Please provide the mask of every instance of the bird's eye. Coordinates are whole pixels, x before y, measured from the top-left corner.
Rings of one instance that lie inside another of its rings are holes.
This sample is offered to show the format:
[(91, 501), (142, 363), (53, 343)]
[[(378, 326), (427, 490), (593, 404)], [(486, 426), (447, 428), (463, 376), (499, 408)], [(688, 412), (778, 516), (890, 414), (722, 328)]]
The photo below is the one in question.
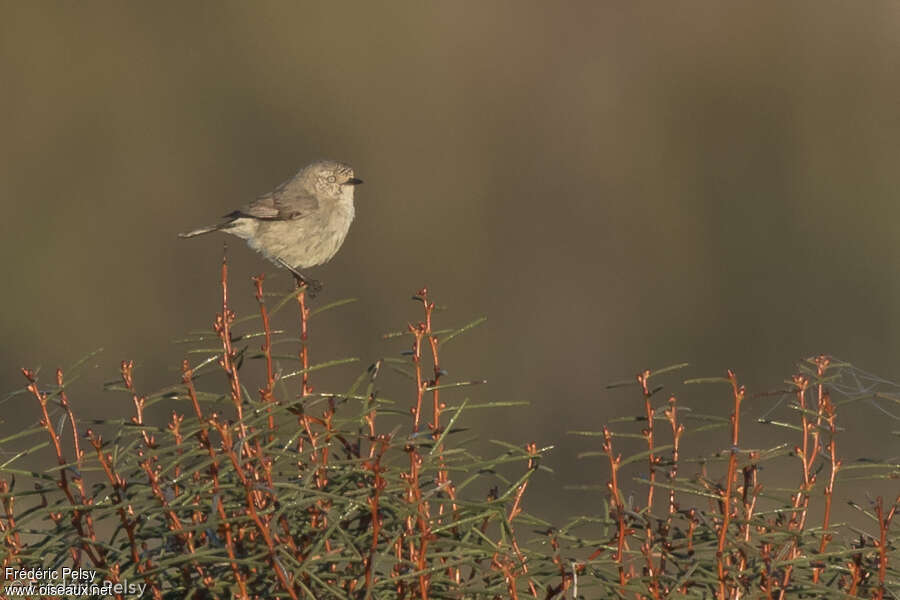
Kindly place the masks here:
[(328, 183), (335, 183), (336, 181), (336, 177), (332, 175), (327, 178)]

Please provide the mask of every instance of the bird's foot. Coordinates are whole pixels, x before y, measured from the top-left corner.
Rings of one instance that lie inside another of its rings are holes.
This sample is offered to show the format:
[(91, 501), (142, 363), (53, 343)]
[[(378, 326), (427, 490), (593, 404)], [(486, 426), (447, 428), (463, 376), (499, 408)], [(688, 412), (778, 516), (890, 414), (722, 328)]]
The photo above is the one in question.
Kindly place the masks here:
[(296, 277), (297, 288), (305, 288), (306, 293), (308, 294), (310, 298), (314, 298), (323, 290), (323, 285), (319, 280), (303, 277)]
[(276, 259), (278, 263), (289, 271), (294, 277), (298, 289), (305, 288), (305, 292), (309, 294), (310, 298), (314, 298), (323, 288), (322, 282), (305, 276), (297, 269), (293, 267), (283, 260), (279, 258)]

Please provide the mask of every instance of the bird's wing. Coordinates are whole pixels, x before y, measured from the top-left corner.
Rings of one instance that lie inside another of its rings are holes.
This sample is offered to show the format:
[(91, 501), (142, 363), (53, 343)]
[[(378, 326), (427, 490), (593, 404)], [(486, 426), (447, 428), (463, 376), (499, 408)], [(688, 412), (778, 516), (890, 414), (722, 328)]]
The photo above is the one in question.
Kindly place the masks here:
[(225, 216), (232, 219), (243, 217), (251, 217), (264, 220), (290, 220), (304, 217), (318, 209), (318, 202), (314, 196), (306, 194), (287, 194), (285, 189), (280, 188), (272, 192), (261, 196), (244, 207)]

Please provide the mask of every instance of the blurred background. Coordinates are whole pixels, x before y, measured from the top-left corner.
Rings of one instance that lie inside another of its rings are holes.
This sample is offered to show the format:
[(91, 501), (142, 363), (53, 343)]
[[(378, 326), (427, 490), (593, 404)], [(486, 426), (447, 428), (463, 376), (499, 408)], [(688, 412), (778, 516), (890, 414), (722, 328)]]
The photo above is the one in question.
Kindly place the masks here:
[[(685, 377), (720, 376), (733, 367), (751, 395), (783, 389), (800, 359), (827, 352), (891, 380), (900, 380), (900, 168), (900, 4), (895, 2), (679, 3), (678, 8), (651, 2), (517, 2), (369, 2), (4, 3), (0, 9), (0, 203), (0, 276), (6, 285), (0, 319), (0, 391), (22, 387), (21, 366), (44, 367), (43, 380), (95, 348), (104, 347), (70, 396), (85, 418), (131, 412), (129, 398), (100, 391), (125, 357), (137, 361), (137, 386), (148, 392), (178, 381), (186, 348), (172, 342), (189, 331), (209, 329), (218, 306), (223, 235), (178, 241), (176, 233), (208, 223), (272, 188), (312, 159), (327, 157), (349, 162), (366, 184), (357, 190), (357, 219), (337, 259), (311, 274), (326, 284), (314, 305), (354, 296), (360, 301), (316, 319), (312, 328), (312, 362), (355, 355), (361, 362), (315, 375), (317, 390), (344, 390), (366, 364), (407, 350), (408, 341), (381, 339), (421, 315), (409, 297), (424, 284), (447, 311), (436, 316), (437, 326), (455, 326), (485, 314), (485, 325), (448, 345), (442, 357), (450, 381), (485, 378), (490, 384), (444, 395), (446, 399), (528, 401), (527, 407), (468, 414), (463, 425), (485, 442), (491, 438), (556, 447), (526, 508), (540, 515), (596, 510), (603, 495), (566, 491), (564, 485), (606, 482), (605, 464), (575, 459), (579, 452), (599, 449), (599, 442), (566, 434), (641, 411), (637, 389), (607, 390), (606, 384), (674, 363), (691, 365), (663, 382), (685, 405), (726, 416), (732, 405), (726, 387), (675, 385)], [(850, 431), (838, 442), (844, 458), (898, 455), (896, 405), (860, 403), (837, 418)], [(233, 303), (239, 316), (256, 312), (250, 276), (266, 271), (268, 291), (288, 292), (293, 281), (229, 237)], [(2, 431), (14, 431), (38, 418), (34, 402), (18, 395), (2, 405)], [(745, 405), (747, 423), (762, 415), (797, 420), (780, 395), (756, 396)], [(781, 433), (749, 427), (746, 446), (763, 447)], [(694, 453), (728, 446), (725, 431), (693, 444)], [(296, 327), (296, 312), (288, 310), (281, 325)], [(796, 481), (796, 458), (784, 468)], [(860, 490), (844, 486), (841, 501)]]

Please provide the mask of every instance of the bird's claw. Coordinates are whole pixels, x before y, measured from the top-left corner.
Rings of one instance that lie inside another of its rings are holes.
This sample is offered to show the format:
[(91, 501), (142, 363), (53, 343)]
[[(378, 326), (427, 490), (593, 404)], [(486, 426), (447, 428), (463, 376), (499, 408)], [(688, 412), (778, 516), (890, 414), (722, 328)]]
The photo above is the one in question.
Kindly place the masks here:
[(306, 292), (310, 298), (315, 298), (323, 288), (323, 284), (319, 280), (303, 278), (297, 280), (298, 287), (305, 287)]
[(276, 261), (289, 271), (294, 277), (298, 289), (305, 288), (304, 291), (309, 294), (310, 298), (314, 298), (323, 288), (323, 285), (320, 281), (306, 277), (300, 271), (293, 267), (283, 260), (277, 257)]

